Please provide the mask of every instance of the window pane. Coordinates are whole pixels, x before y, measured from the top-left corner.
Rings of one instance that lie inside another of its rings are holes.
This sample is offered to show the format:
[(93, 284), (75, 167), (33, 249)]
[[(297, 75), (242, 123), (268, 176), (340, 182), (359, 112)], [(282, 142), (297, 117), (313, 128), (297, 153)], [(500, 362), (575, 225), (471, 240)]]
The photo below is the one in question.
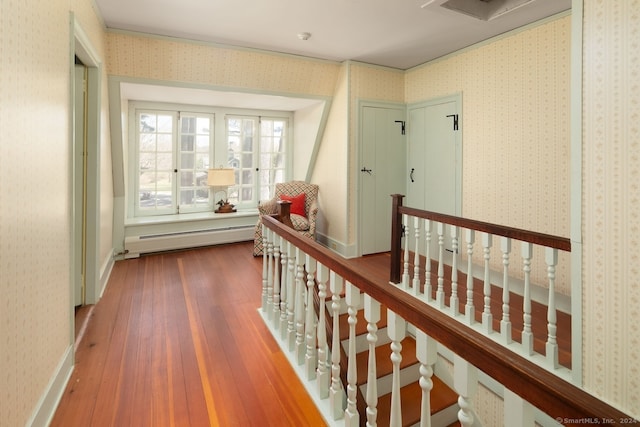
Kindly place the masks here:
[(194, 117), (182, 117), (181, 120), (181, 131), (183, 134), (186, 133), (195, 133), (196, 127), (196, 118)]
[(156, 179), (157, 187), (163, 189), (170, 190), (172, 186), (172, 180), (173, 172), (158, 172), (156, 175)]
[(140, 151), (155, 151), (156, 147), (156, 138), (155, 134), (141, 134), (140, 137)]
[(206, 154), (196, 154), (196, 168), (199, 170), (206, 170), (210, 168), (210, 159), (208, 151)]
[(253, 189), (250, 187), (242, 187), (242, 201), (251, 201), (253, 196)]
[(171, 206), (172, 202), (172, 194), (171, 190), (167, 190), (163, 191), (157, 191), (156, 194), (156, 205), (159, 207), (167, 207)]
[(182, 135), (181, 138), (181, 150), (184, 151), (194, 151), (194, 144), (195, 136), (193, 135)]
[(181, 198), (180, 199), (180, 204), (183, 205), (189, 205), (194, 203), (195, 199), (195, 194), (194, 190), (188, 189), (190, 190), (184, 190), (184, 189), (180, 191)]
[(157, 120), (158, 132), (167, 133), (172, 133), (173, 131), (173, 116), (169, 115), (158, 115)]
[(148, 132), (155, 132), (156, 130), (156, 116), (154, 115), (142, 114), (140, 117), (140, 125), (139, 130), (141, 133)]
[(282, 154), (278, 154), (274, 156), (273, 165), (274, 168), (280, 169), (284, 169), (285, 167), (285, 156)]
[(181, 162), (180, 166), (182, 170), (187, 169), (193, 169), (195, 166), (195, 154), (193, 153), (184, 153), (184, 151), (181, 155)]
[(158, 134), (157, 137), (157, 150), (159, 151), (168, 152), (172, 152), (173, 150), (173, 138), (171, 134)]
[(158, 170), (172, 170), (173, 168), (173, 157), (172, 153), (159, 153), (157, 156), (157, 166)]
[(181, 177), (180, 182), (181, 186), (194, 186), (195, 184), (195, 177), (193, 172), (191, 171), (182, 171), (180, 175), (181, 175)]
[(196, 150), (199, 152), (209, 152), (210, 142), (210, 136), (208, 135), (199, 135), (197, 136), (196, 145)]
[(196, 130), (197, 128), (197, 133), (207, 135), (209, 135), (211, 126), (211, 121), (207, 116), (206, 118), (198, 117), (197, 119)]
[(150, 169), (155, 170), (156, 166), (156, 162), (155, 155), (154, 153), (140, 153), (139, 158), (139, 167), (141, 171), (148, 170)]
[(264, 152), (269, 152), (273, 151), (273, 146), (272, 139), (270, 138), (264, 138), (263, 136), (261, 146), (261, 151)]

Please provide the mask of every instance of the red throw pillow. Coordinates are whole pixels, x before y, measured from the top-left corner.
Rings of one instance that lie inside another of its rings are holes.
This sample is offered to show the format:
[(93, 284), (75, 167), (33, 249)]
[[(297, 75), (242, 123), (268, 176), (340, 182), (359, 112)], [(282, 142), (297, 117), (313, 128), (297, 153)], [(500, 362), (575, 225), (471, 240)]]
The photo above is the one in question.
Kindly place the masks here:
[(302, 193), (296, 196), (281, 195), (280, 200), (291, 201), (290, 213), (300, 215), (306, 218), (305, 207), (306, 194)]

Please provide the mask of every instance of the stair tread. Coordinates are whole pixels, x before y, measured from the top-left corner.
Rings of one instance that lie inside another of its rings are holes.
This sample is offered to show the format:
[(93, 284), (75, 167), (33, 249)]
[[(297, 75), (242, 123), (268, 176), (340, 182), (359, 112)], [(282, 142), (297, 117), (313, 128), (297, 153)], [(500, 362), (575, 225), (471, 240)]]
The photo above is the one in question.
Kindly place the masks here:
[[(357, 335), (367, 334), (367, 322), (364, 316), (364, 310), (360, 308), (357, 313), (357, 321), (355, 330)], [(348, 314), (341, 314), (339, 318), (340, 338), (341, 341), (349, 338), (349, 333)], [(378, 329), (386, 328), (387, 322), (387, 310), (385, 307), (381, 307), (380, 320), (377, 324)]]
[[(376, 371), (378, 379), (393, 372), (393, 365), (390, 359), (391, 350), (389, 345), (378, 345), (375, 350), (376, 358)], [(400, 364), (401, 369), (412, 365), (418, 363), (416, 352), (416, 343), (413, 337), (407, 336), (402, 342), (402, 360)], [(368, 351), (364, 351), (356, 355), (357, 371), (357, 384), (360, 385), (367, 383), (368, 367)]]
[[(418, 381), (416, 381), (401, 388), (401, 401), (403, 425), (412, 425), (419, 422), (420, 418), (422, 391)], [(458, 397), (456, 393), (437, 377), (432, 376), (433, 388), (430, 393), (431, 413), (434, 414), (451, 406), (457, 403)], [(379, 426), (388, 425), (391, 408), (391, 393), (379, 397), (377, 406)]]

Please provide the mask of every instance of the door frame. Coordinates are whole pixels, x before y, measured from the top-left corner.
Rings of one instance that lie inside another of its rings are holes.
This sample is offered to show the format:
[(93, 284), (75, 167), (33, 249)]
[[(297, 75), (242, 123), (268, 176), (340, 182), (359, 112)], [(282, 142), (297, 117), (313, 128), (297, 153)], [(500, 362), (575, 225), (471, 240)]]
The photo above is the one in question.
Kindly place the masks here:
[[(356, 185), (357, 203), (355, 203), (356, 233), (355, 241), (356, 243), (356, 252), (355, 256), (362, 256), (362, 216), (365, 212), (362, 208), (362, 178), (358, 168), (362, 161), (363, 157), (362, 151), (364, 146), (363, 141), (364, 132), (362, 126), (364, 125), (363, 116), (363, 110), (368, 107), (375, 108), (394, 109), (398, 109), (402, 110), (406, 121), (407, 113), (407, 104), (398, 102), (388, 102), (365, 100), (358, 100), (357, 117), (357, 146), (355, 151), (356, 155), (356, 161), (353, 165), (356, 177), (355, 181)], [(391, 196), (389, 199), (389, 208), (391, 211)], [(407, 147), (405, 142), (405, 157), (407, 153)], [(398, 132), (401, 131), (399, 123), (398, 125)]]
[[(77, 206), (82, 203), (83, 180), (86, 180), (87, 203), (86, 208), (86, 226), (85, 245), (86, 249), (85, 292), (84, 304), (95, 304), (99, 298), (100, 283), (99, 276), (100, 183), (100, 127), (102, 62), (89, 38), (72, 12), (70, 12), (71, 39), (70, 48), (70, 112), (69, 116), (70, 136), (70, 180), (71, 212), (70, 216), (71, 244), (71, 311), (73, 316), (75, 310), (73, 292), (78, 285), (76, 271), (82, 255), (82, 246), (78, 247), (77, 236), (82, 234), (83, 220), (76, 215)], [(75, 137), (74, 115), (75, 89), (75, 59), (76, 55), (87, 68), (87, 103), (86, 107), (87, 117), (86, 123), (87, 153), (87, 173), (86, 178), (75, 160), (78, 152), (82, 153), (83, 139)]]

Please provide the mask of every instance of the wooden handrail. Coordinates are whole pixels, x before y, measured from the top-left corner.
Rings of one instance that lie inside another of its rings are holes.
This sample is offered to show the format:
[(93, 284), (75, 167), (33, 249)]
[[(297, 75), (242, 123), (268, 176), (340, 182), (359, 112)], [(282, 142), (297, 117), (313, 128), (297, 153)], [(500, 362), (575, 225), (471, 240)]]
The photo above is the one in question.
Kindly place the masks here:
[(263, 217), (264, 225), (289, 241), (296, 247), (336, 273), (442, 344), (450, 349), (521, 397), (552, 417), (557, 418), (606, 420), (610, 425), (620, 425), (631, 417), (586, 392), (582, 389), (558, 377), (523, 357), (507, 349), (489, 338), (442, 313), (424, 302), (385, 282), (373, 280), (362, 268), (352, 266), (349, 261), (311, 239), (304, 237), (270, 217)]
[(510, 227), (469, 219), (403, 206), (402, 201), (405, 195), (392, 194), (392, 228), (390, 281), (397, 284), (400, 280), (401, 252), (402, 224), (402, 215), (404, 214), (477, 231), (510, 238), (521, 241), (569, 252), (571, 251), (571, 241), (567, 238)]

